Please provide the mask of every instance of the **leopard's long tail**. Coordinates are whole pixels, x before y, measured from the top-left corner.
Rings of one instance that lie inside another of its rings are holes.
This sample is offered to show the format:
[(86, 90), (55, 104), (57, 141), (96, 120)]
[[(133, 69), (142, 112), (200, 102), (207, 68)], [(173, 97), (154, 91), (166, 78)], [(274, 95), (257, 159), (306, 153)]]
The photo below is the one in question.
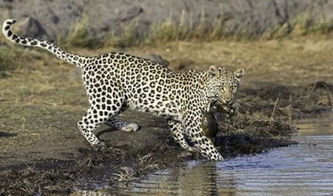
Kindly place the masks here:
[(70, 53), (65, 51), (53, 43), (48, 41), (40, 40), (31, 38), (27, 38), (21, 37), (15, 34), (11, 31), (11, 26), (17, 21), (12, 19), (8, 19), (3, 23), (2, 30), (2, 31), (5, 37), (10, 41), (14, 43), (26, 46), (29, 46), (42, 48), (54, 54), (59, 58), (67, 62), (75, 65), (82, 68), (83, 66), (89, 62), (89, 60), (93, 59), (95, 57), (88, 57), (82, 56), (75, 54)]

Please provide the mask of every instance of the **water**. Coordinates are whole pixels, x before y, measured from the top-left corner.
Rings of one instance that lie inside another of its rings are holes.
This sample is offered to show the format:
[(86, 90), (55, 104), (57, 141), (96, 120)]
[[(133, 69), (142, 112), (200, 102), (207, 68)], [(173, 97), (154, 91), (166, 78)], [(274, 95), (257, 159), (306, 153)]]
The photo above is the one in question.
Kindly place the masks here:
[(304, 120), (299, 123), (299, 133), (296, 137), (300, 144), (274, 149), (269, 151), (255, 156), (244, 156), (235, 158), (222, 162), (205, 162), (195, 161), (189, 162), (185, 168), (160, 170), (148, 176), (141, 181), (129, 184), (126, 188), (114, 188), (100, 192), (91, 192), (83, 191), (79, 193), (82, 195), (163, 195), (205, 196), (210, 195), (229, 196), (259, 196), (263, 195), (268, 196), (286, 195), (295, 196), (322, 196), (326, 195), (333, 196), (333, 116), (324, 119), (310, 120)]

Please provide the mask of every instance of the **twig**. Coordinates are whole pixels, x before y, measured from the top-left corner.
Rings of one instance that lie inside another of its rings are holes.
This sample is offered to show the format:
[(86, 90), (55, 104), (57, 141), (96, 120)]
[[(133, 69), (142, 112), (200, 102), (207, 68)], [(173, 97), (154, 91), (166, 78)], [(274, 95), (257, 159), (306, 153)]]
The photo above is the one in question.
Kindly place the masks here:
[(333, 107), (332, 100), (330, 95), (330, 91), (326, 83), (323, 84), (323, 85), (327, 93), (327, 95), (330, 107), (331, 107), (332, 110)]
[(273, 110), (271, 116), (270, 121), (271, 123), (274, 119), (274, 115), (278, 102), (279, 98), (277, 98), (275, 102)]

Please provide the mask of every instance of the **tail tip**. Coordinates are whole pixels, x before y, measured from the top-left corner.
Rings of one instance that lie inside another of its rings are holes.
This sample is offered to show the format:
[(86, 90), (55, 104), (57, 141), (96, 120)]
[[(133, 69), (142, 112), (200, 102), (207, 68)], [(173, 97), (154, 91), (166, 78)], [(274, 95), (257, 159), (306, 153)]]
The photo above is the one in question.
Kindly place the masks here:
[(16, 23), (16, 19), (7, 19), (5, 22), (5, 24), (10, 25), (12, 25)]

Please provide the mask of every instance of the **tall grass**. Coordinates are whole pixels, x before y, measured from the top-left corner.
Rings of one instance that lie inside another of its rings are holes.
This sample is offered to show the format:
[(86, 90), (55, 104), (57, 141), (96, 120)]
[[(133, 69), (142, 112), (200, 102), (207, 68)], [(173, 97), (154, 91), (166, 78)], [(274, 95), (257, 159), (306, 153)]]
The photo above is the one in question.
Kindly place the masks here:
[(292, 20), (293, 30), (292, 34), (297, 35), (305, 35), (313, 33), (320, 33), (325, 34), (331, 32), (333, 29), (333, 21), (329, 21), (322, 19), (320, 19), (316, 21), (312, 19), (306, 14), (301, 14), (297, 16)]
[(262, 37), (264, 37), (270, 39), (285, 37), (292, 37), (303, 36), (313, 34), (327, 34), (333, 31), (333, 21), (331, 21), (323, 19), (315, 20), (305, 13), (303, 13), (296, 16), (289, 21), (271, 28), (265, 32), (264, 32)]
[(98, 47), (102, 45), (102, 39), (91, 35), (88, 30), (89, 21), (89, 17), (85, 14), (81, 19), (74, 24), (66, 35), (63, 36), (59, 36), (57, 41), (62, 45), (65, 46), (83, 47), (94, 48)]
[(104, 37), (102, 43), (103, 41), (103, 46), (113, 46), (122, 48), (137, 45), (141, 43), (143, 38), (138, 36), (138, 34), (136, 31), (137, 24), (136, 22), (132, 22), (127, 25), (121, 25), (121, 33), (119, 34), (114, 33), (116, 32), (112, 32)]
[(326, 34), (332, 32), (333, 28), (333, 22), (323, 20), (315, 21), (306, 14), (301, 14), (286, 22), (270, 28), (263, 32), (255, 34), (256, 33), (248, 33), (235, 29), (226, 29), (225, 23), (226, 18), (218, 18), (213, 21), (208, 21), (203, 17), (195, 24), (191, 21), (185, 23), (186, 13), (180, 15), (178, 22), (176, 22), (170, 18), (161, 23), (150, 25), (148, 30), (143, 34), (139, 35), (137, 31), (138, 24), (137, 20), (131, 23), (121, 25), (120, 33), (111, 33), (102, 37), (97, 37), (88, 32), (89, 18), (85, 16), (75, 24), (73, 26), (67, 35), (61, 37), (57, 40), (63, 45), (68, 46), (94, 48), (106, 46), (121, 47), (126, 47), (135, 46), (143, 44), (151, 44), (179, 40), (192, 40), (213, 41), (227, 38), (236, 39), (271, 39), (284, 37), (301, 36), (315, 33)]

